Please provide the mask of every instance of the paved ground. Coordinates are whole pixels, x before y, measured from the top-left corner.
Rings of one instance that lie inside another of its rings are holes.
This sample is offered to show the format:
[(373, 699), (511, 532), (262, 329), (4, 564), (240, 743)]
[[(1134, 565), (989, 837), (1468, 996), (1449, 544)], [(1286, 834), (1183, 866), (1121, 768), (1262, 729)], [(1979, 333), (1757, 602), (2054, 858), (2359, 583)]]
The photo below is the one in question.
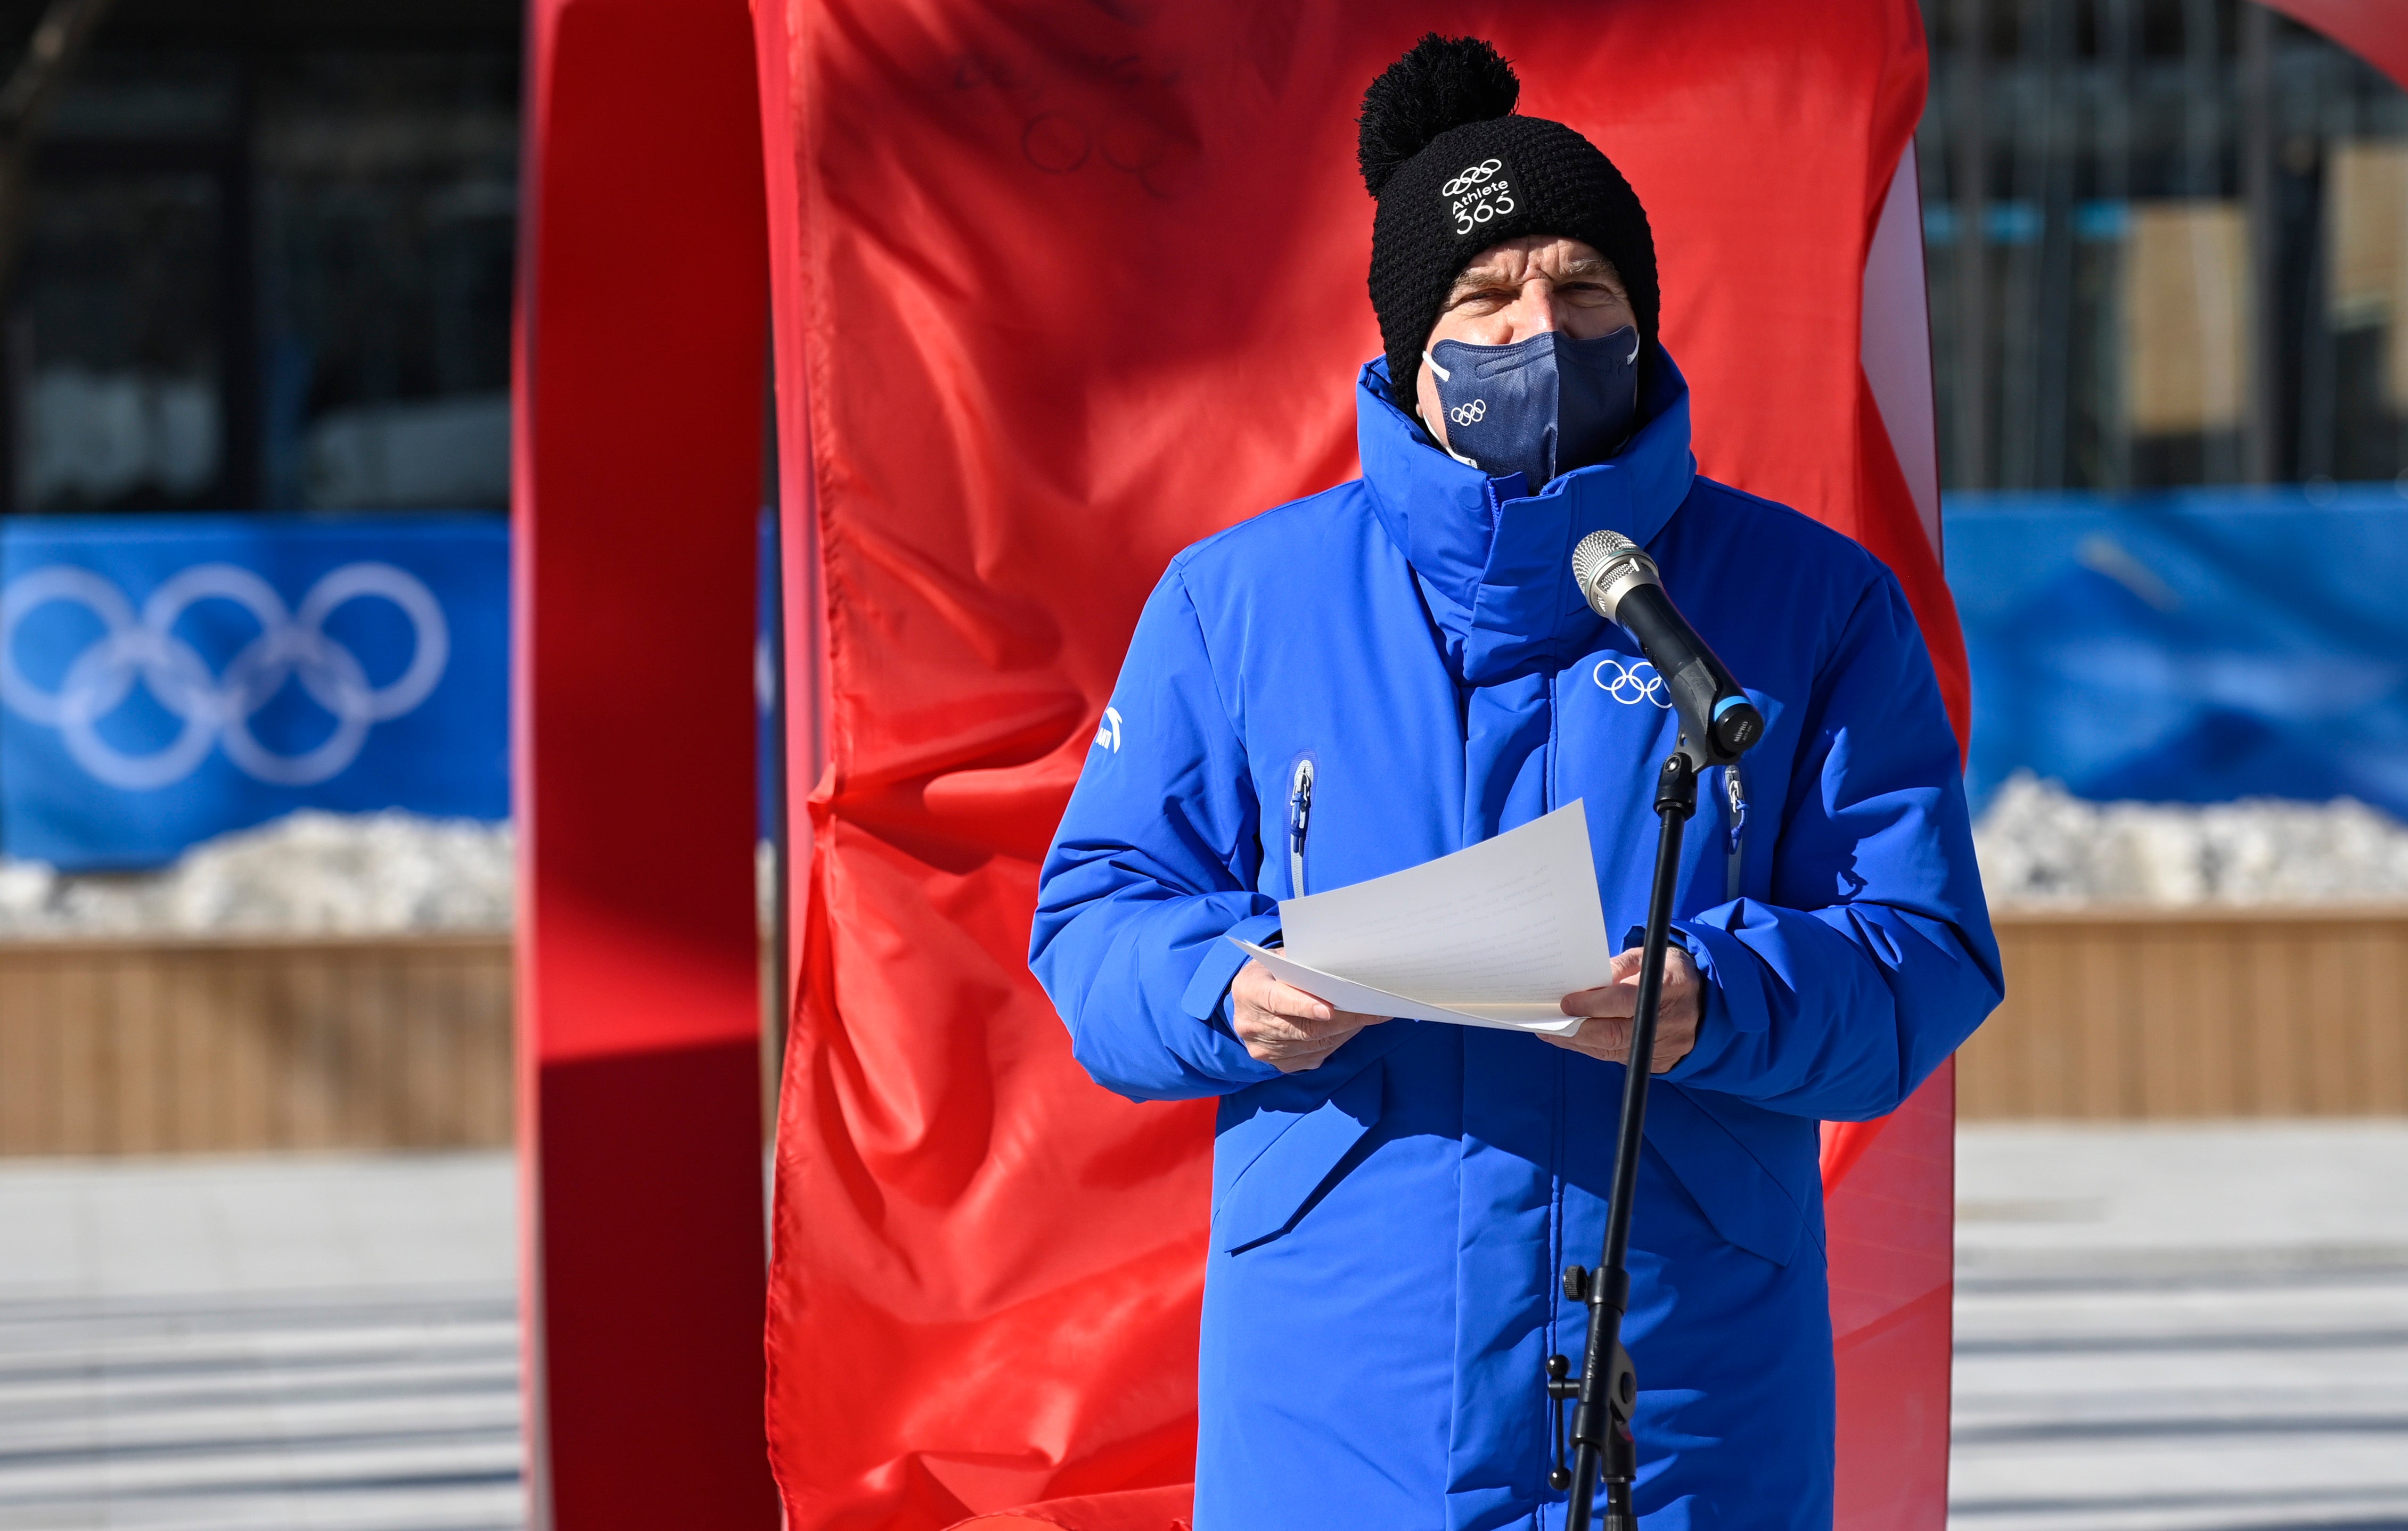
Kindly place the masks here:
[(506, 1155), (0, 1165), (0, 1527), (7, 1531), (514, 1531), (523, 1524), (518, 1418), (512, 1168)]
[(2252, 1531), (2320, 1526), (2338, 1531), (2408, 1531), (2408, 1123), (2143, 1129), (1967, 1129), (1960, 1138), (1957, 1317), (1952, 1531)]
[[(515, 1531), (521, 1527), (510, 1165), (501, 1155), (0, 1165), (0, 1531)], [(2187, 1129), (1967, 1129), (1961, 1150), (1955, 1531), (2408, 1531), (2408, 1123)]]

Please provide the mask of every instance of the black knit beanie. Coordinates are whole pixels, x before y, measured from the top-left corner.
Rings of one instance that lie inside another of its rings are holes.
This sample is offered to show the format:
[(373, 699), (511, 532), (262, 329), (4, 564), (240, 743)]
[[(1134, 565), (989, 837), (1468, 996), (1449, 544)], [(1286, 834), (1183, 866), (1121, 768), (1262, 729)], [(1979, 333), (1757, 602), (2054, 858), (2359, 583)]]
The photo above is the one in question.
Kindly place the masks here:
[(1643, 344), (1654, 346), (1660, 303), (1652, 235), (1642, 207), (1625, 178), (1602, 153), (1573, 129), (1548, 120), (1513, 115), (1520, 82), (1510, 65), (1488, 42), (1469, 37), (1448, 39), (1431, 32), (1381, 75), (1367, 91), (1359, 122), (1358, 165), (1377, 206), (1368, 289), (1381, 326), (1394, 398), (1412, 414), (1420, 356), (1455, 280), (1476, 256), (1499, 242), (1532, 234), (1583, 240), (1611, 261), (1626, 286)]

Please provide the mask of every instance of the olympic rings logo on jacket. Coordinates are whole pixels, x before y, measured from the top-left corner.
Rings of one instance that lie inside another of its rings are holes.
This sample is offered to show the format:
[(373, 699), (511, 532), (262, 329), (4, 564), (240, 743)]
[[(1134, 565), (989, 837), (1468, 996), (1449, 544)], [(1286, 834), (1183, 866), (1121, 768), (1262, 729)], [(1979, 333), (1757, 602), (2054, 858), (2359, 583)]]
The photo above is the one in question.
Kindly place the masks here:
[[(372, 724), (400, 717), (421, 705), (440, 681), (449, 660), (450, 635), (440, 604), (421, 579), (388, 563), (358, 562), (336, 567), (315, 582), (294, 611), (259, 574), (225, 563), (193, 565), (162, 582), (136, 611), (114, 582), (90, 570), (60, 564), (27, 572), (0, 591), (0, 703), (34, 723), (59, 729), (70, 756), (101, 783), (125, 790), (156, 789), (183, 780), (220, 744), (233, 766), (263, 783), (294, 787), (325, 781), (358, 758)], [(325, 620), (351, 600), (387, 600), (408, 618), (414, 635), (410, 663), (398, 679), (372, 686), (358, 656), (324, 631)], [(14, 649), (19, 626), (30, 613), (56, 602), (81, 607), (97, 618), (106, 631), (69, 663), (55, 692), (43, 690), (23, 673)], [(251, 719), (293, 680), (337, 721), (333, 734), (314, 747), (292, 755), (268, 749), (251, 733)], [(212, 598), (231, 601), (248, 610), (262, 630), (216, 675), (173, 627), (195, 603)], [(123, 751), (102, 737), (97, 725), (130, 697), (137, 680), (181, 726), (172, 742), (150, 755)]]
[(1599, 660), (1592, 671), (1592, 680), (1618, 702), (1633, 707), (1646, 700), (1667, 710), (1671, 706), (1664, 679), (1650, 662), (1642, 659), (1631, 664), (1611, 656)]

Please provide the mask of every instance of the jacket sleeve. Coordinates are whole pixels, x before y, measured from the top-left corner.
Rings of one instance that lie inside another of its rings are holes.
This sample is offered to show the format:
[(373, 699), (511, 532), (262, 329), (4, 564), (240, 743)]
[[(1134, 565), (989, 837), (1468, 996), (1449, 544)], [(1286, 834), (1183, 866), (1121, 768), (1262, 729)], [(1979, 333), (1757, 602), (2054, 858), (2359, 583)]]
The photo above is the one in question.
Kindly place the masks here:
[(2000, 965), (1974, 859), (1958, 751), (1920, 634), (1897, 581), (1885, 571), (1859, 600), (1817, 680), (1775, 846), (1770, 903), (1743, 897), (1678, 924), (1709, 988), (1697, 1046), (1665, 1079), (1747, 1099), (1772, 1109), (1827, 1120), (1865, 1120), (1892, 1111), (1980, 1023), (2004, 995)]
[(1229, 1029), (1226, 990), (1246, 959), (1224, 934), (1259, 940), (1278, 928), (1277, 902), (1254, 888), (1259, 855), (1257, 803), (1241, 741), (1222, 701), (1194, 607), (1175, 562), (1140, 615), (1114, 694), (1042, 867), (1029, 962), (1071, 1034), (1074, 1055), (1097, 1082), (1136, 1100), (1218, 1095), (1277, 1076), (1279, 1071), (1252, 1058)]

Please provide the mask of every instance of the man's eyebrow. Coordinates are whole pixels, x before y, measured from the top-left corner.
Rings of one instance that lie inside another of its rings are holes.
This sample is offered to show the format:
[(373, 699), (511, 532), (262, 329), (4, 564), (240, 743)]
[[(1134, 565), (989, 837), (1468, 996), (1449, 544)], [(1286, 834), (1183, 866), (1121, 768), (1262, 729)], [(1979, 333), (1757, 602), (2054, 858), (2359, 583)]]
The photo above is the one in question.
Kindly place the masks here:
[(1620, 276), (1611, 261), (1600, 257), (1585, 257), (1570, 263), (1564, 267), (1563, 276), (1569, 279), (1602, 279), (1618, 287), (1622, 284)]
[(1450, 293), (1450, 296), (1502, 285), (1514, 285), (1502, 266), (1476, 266), (1468, 269), (1458, 276)]
[[(1450, 299), (1499, 286), (1517, 285), (1503, 266), (1469, 267), (1458, 277), (1449, 293)], [(1622, 278), (1611, 261), (1602, 257), (1584, 257), (1569, 263), (1562, 269), (1560, 280), (1602, 280), (1619, 290), (1623, 287)]]

